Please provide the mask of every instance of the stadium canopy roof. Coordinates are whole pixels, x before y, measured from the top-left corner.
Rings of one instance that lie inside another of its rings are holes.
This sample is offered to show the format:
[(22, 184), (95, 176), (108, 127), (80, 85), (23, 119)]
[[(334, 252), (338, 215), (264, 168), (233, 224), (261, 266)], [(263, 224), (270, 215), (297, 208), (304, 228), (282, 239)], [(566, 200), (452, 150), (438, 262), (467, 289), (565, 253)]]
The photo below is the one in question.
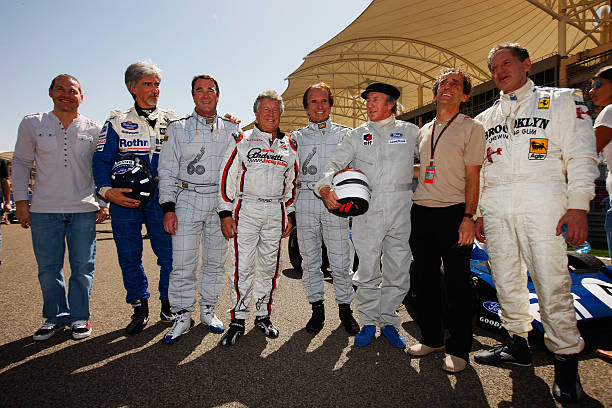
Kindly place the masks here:
[(327, 82), (334, 90), (333, 121), (354, 127), (367, 119), (360, 93), (369, 83), (382, 81), (394, 84), (403, 92), (400, 101), (404, 113), (431, 102), (431, 85), (443, 67), (459, 67), (472, 75), (474, 86), (490, 80), (486, 62), (487, 53), (495, 45), (502, 42), (518, 42), (529, 50), (533, 62), (553, 55), (570, 56), (610, 43), (608, 25), (609, 1), (567, 0), (462, 0), (451, 1), (431, 0), (374, 0), (355, 21), (333, 38), (306, 56), (302, 65), (286, 78), (289, 82), (284, 94), (285, 112), (281, 121), (281, 129), (288, 130), (304, 126), (308, 122), (302, 104), (302, 94), (309, 85), (321, 81)]

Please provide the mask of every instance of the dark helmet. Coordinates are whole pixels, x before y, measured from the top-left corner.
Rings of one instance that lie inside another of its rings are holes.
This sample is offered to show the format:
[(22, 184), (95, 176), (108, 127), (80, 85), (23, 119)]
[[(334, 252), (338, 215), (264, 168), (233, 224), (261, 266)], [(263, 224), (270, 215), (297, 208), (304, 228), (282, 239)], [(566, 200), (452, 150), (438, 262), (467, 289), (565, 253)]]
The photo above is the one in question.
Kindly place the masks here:
[(152, 173), (147, 163), (137, 155), (132, 154), (128, 154), (123, 156), (113, 165), (110, 176), (112, 188), (129, 188), (133, 190), (128, 193), (124, 193), (127, 197), (139, 200), (142, 206), (153, 198), (154, 192), (156, 187), (156, 183)]
[(364, 173), (358, 170), (347, 168), (336, 173), (333, 178), (331, 187), (338, 197), (338, 202), (342, 203), (341, 207), (330, 212), (343, 217), (360, 215), (368, 211), (371, 192), (368, 179)]

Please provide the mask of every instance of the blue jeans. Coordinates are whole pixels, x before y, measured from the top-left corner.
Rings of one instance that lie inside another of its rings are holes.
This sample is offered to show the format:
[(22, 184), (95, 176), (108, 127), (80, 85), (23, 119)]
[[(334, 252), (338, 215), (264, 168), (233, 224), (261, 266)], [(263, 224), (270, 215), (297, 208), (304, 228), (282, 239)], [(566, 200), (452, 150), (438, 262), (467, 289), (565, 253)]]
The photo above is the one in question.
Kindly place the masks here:
[[(89, 301), (93, 284), (96, 244), (95, 211), (84, 213), (30, 213), (33, 247), (38, 266), (38, 276), (43, 296), (43, 315), (50, 323), (67, 325), (78, 320), (88, 320), (90, 316)], [(66, 287), (63, 273), (63, 267), (66, 244), (67, 242), (71, 274), (69, 280), (69, 290), (66, 296)]]
[(609, 251), (609, 255), (612, 259), (612, 208), (610, 208), (606, 213), (604, 228), (606, 233), (608, 249)]

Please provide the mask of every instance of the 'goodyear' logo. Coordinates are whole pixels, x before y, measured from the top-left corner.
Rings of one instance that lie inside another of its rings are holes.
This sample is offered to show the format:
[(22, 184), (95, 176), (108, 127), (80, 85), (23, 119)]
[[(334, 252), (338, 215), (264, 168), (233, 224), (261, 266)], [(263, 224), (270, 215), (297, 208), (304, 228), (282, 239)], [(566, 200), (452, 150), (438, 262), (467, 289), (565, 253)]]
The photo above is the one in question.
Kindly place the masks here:
[(529, 160), (543, 160), (547, 157), (548, 143), (548, 139), (540, 138), (531, 138), (529, 148)]
[(540, 98), (538, 104), (538, 109), (549, 109), (550, 101), (550, 97), (543, 97), (545, 98)]

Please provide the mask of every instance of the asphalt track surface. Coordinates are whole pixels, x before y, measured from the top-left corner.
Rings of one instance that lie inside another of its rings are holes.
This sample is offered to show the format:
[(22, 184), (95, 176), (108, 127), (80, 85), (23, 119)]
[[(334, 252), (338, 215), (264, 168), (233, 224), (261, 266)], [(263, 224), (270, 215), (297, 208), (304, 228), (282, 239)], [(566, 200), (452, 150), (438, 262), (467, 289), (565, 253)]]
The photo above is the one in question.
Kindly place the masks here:
[[(239, 407), (533, 407), (543, 408), (559, 406), (550, 395), (554, 371), (542, 342), (532, 342), (534, 365), (530, 367), (489, 367), (474, 363), (472, 354), (500, 340), (482, 329), (476, 329), (468, 368), (455, 376), (440, 370), (443, 354), (439, 353), (422, 358), (412, 358), (405, 350), (395, 349), (379, 334), (368, 347), (358, 348), (339, 324), (331, 281), (326, 281), (326, 324), (320, 333), (313, 336), (305, 331), (304, 326), (310, 316), (310, 309), (300, 282), (289, 263), (284, 242), (283, 268), (272, 320), (280, 329), (279, 339), (268, 339), (253, 326), (253, 317), (247, 322), (247, 334), (232, 348), (218, 346), (220, 335), (212, 334), (200, 324), (197, 311), (193, 316), (198, 324), (177, 343), (170, 346), (161, 344), (161, 339), (170, 326), (159, 321), (156, 260), (146, 240), (144, 267), (148, 274), (152, 293), (150, 321), (143, 333), (129, 338), (123, 334), (132, 309), (127, 305), (109, 221), (98, 226), (98, 247), (95, 278), (91, 301), (93, 333), (89, 338), (75, 342), (67, 330), (44, 342), (34, 342), (31, 335), (42, 323), (42, 302), (29, 232), (15, 224), (1, 226), (3, 238), (0, 295), (1, 314), (4, 322), (0, 335), (0, 406), (91, 407), (141, 407), (164, 406)], [(586, 335), (587, 347), (580, 359), (580, 376), (587, 395), (577, 407), (612, 407), (612, 365), (596, 358), (596, 347), (611, 346), (611, 327), (602, 327)], [(418, 329), (402, 305), (400, 312), (402, 320), (401, 331), (410, 346), (418, 341)], [(227, 326), (228, 286), (226, 282), (217, 311)]]

